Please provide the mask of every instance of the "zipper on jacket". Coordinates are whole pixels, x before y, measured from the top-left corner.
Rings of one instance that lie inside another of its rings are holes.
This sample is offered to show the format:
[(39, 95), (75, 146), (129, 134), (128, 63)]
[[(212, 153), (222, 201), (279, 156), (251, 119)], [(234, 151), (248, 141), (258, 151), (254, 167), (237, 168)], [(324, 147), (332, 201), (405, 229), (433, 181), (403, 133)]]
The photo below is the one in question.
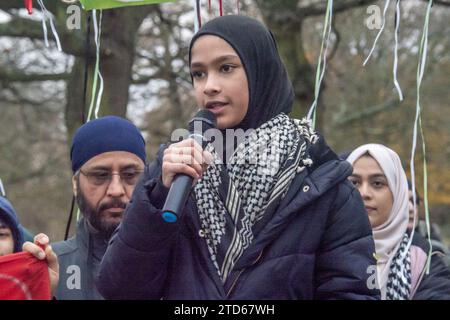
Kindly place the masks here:
[[(248, 267), (246, 267), (241, 270), (238, 275), (233, 282), (226, 296), (228, 298), (232, 292), (237, 282), (237, 281), (241, 275)], [(264, 249), (262, 249), (258, 257), (255, 260), (249, 267), (254, 265), (259, 261), (262, 256)]]
[[(222, 281), (216, 268), (213, 263), (209, 254), (207, 243), (205, 238), (195, 240), (196, 245), (199, 246), (200, 252), (204, 262), (208, 274), (215, 286), (218, 292), (219, 296), (223, 297), (225, 293), (225, 289)], [(198, 230), (201, 229), (201, 223), (199, 220), (199, 225), (196, 225), (194, 218), (186, 219), (186, 223), (187, 227), (194, 236), (196, 239), (198, 235)], [(192, 203), (187, 202), (186, 206), (191, 205), (192, 212), (197, 212), (195, 193), (191, 190), (189, 197)]]

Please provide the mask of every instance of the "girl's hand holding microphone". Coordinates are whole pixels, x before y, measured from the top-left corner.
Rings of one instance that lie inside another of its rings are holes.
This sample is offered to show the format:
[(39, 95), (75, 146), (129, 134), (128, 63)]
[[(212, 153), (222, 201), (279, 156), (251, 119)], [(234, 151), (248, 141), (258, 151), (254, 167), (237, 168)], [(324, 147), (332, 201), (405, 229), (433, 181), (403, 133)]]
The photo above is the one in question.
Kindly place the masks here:
[(193, 139), (189, 138), (177, 143), (172, 144), (164, 151), (162, 167), (162, 180), (163, 184), (166, 188), (170, 188), (174, 178), (178, 174), (182, 173), (191, 176), (193, 179), (193, 186), (201, 178), (204, 172), (212, 161), (213, 157), (211, 153), (202, 149), (200, 145)]

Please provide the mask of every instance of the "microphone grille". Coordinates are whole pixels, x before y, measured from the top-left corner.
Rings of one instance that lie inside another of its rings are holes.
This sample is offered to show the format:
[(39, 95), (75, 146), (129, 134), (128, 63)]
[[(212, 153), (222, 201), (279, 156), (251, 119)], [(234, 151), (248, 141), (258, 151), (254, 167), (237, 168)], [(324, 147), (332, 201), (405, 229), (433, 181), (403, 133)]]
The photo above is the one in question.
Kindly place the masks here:
[(203, 134), (206, 130), (213, 128), (215, 128), (217, 125), (216, 117), (214, 113), (206, 109), (203, 109), (197, 112), (197, 113), (192, 119), (189, 123), (189, 129), (188, 127), (189, 132), (194, 132), (194, 123), (198, 121), (199, 122), (201, 122), (201, 129)]

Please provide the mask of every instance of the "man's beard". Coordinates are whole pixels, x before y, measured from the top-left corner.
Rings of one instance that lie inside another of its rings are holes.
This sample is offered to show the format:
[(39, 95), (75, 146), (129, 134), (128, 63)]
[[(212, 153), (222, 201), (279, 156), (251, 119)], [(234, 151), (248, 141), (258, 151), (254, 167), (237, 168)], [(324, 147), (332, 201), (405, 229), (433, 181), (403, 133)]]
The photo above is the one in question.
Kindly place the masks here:
[(121, 208), (125, 209), (126, 205), (124, 202), (119, 199), (115, 198), (108, 202), (100, 202), (97, 209), (90, 205), (80, 188), (78, 187), (78, 192), (76, 198), (79, 209), (87, 220), (90, 226), (94, 228), (98, 232), (108, 238), (110, 238), (113, 233), (118, 226), (120, 222), (111, 221), (107, 221), (102, 215), (102, 211), (113, 207), (117, 208)]

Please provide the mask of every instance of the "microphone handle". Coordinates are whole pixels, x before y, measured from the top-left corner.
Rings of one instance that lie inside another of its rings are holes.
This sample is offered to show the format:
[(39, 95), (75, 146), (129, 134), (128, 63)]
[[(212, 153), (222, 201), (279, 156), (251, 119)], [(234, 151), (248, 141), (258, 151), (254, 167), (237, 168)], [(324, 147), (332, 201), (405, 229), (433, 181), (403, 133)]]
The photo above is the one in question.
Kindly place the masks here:
[[(183, 210), (190, 192), (192, 188), (193, 178), (185, 174), (177, 174), (174, 178), (170, 187), (164, 206), (162, 210), (162, 217), (164, 221), (173, 223), (177, 221), (181, 216)], [(207, 143), (204, 139), (202, 135), (197, 133), (192, 133), (188, 137), (193, 139), (204, 149)]]
[(186, 202), (192, 187), (193, 178), (187, 175), (183, 174), (177, 174), (172, 183), (167, 196), (162, 212), (162, 216), (165, 222), (176, 222), (181, 214)]

